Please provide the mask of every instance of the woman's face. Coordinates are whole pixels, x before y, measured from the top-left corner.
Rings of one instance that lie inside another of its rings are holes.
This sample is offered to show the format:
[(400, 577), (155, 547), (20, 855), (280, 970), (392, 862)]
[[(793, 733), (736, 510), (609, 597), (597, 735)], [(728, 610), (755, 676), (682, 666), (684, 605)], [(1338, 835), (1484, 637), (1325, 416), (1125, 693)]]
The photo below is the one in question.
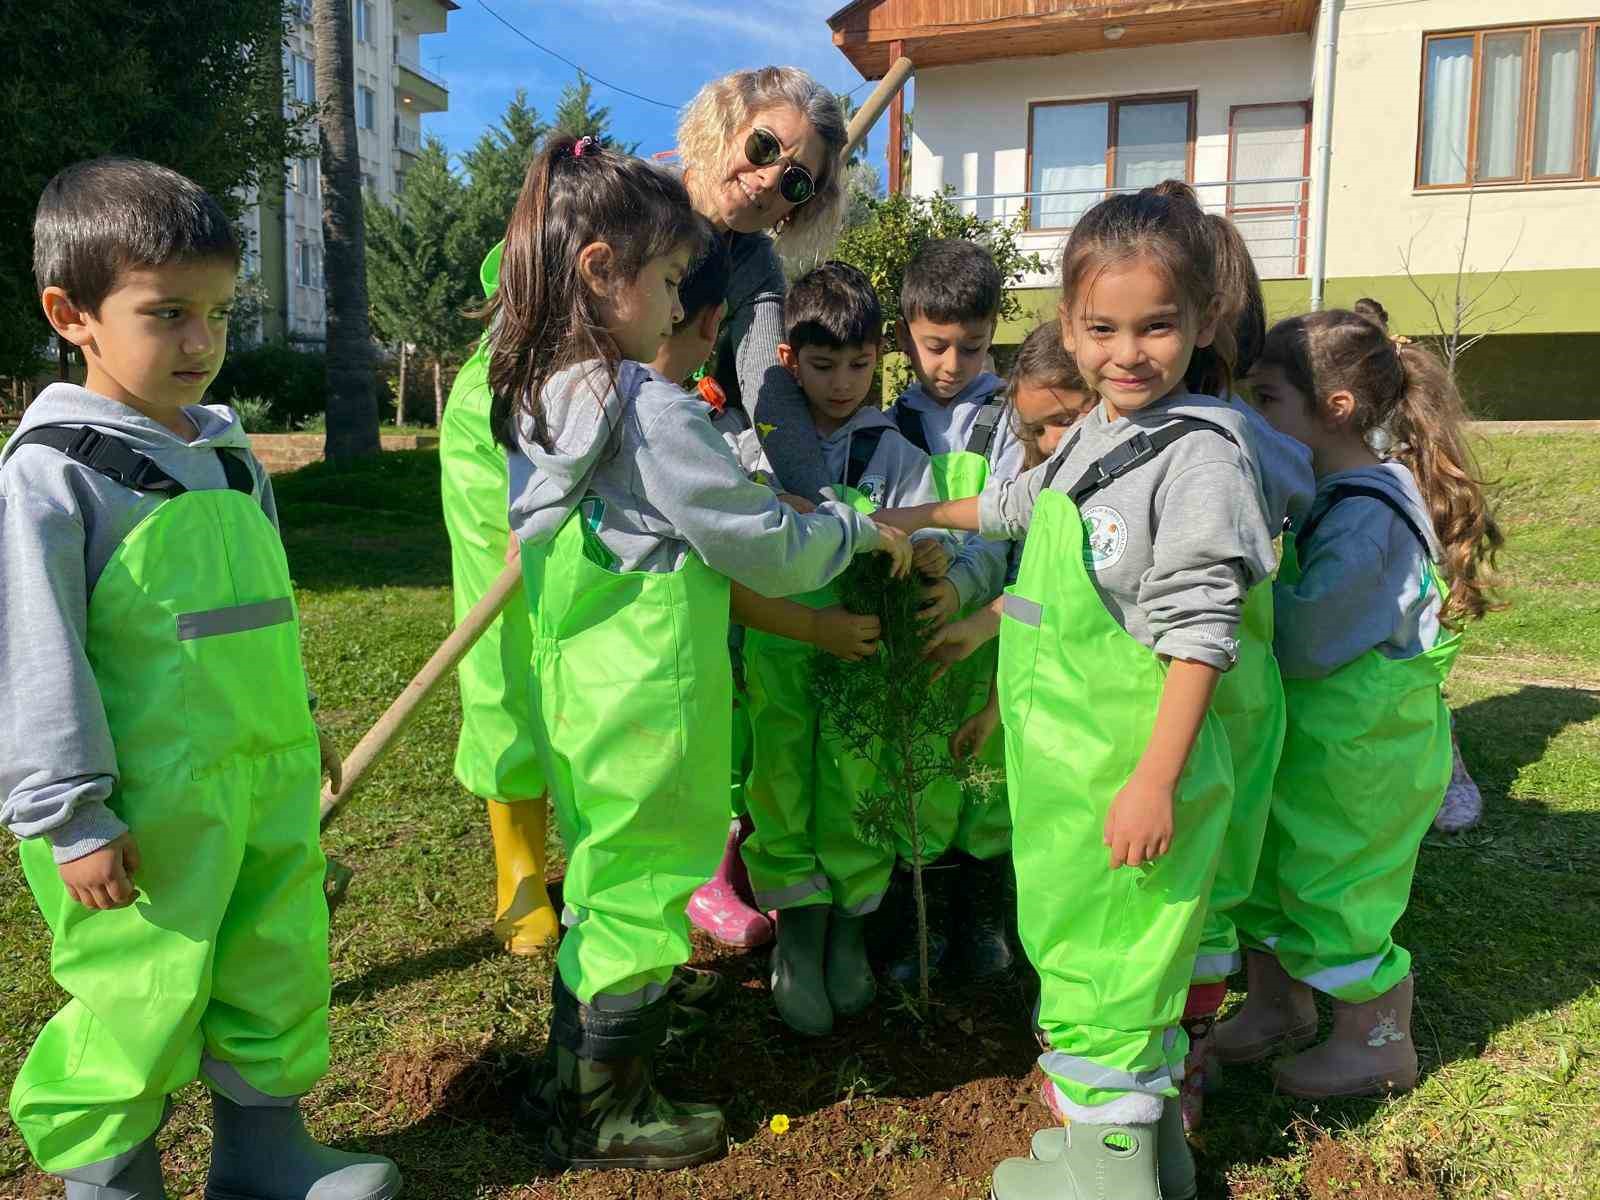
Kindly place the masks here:
[[(712, 197), (716, 212), (702, 214), (734, 232), (751, 233), (771, 228), (796, 207), (782, 197), (779, 187), (783, 173), (792, 163), (805, 169), (815, 181), (820, 181), (827, 145), (807, 119), (797, 110), (786, 105), (758, 111), (746, 125), (736, 131), (728, 143)], [(760, 127), (774, 135), (782, 149), (777, 161), (763, 167), (752, 164), (745, 155), (746, 142), (753, 128)]]

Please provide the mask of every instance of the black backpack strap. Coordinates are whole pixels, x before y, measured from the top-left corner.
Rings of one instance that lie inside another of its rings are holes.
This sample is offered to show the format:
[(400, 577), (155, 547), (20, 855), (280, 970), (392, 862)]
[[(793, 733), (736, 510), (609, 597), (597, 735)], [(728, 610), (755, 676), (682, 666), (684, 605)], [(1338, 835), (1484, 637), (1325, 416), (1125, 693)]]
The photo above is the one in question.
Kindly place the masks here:
[(1085, 473), (1072, 487), (1069, 494), (1075, 505), (1081, 507), (1084, 501), (1113, 481), (1155, 458), (1171, 445), (1189, 434), (1205, 431), (1215, 432), (1237, 446), (1235, 437), (1219, 424), (1195, 417), (1181, 417), (1150, 435), (1141, 430), (1091, 464)]
[(876, 453), (883, 436), (887, 431), (885, 426), (876, 426), (857, 431), (851, 435), (845, 485), (857, 490), (861, 480)]
[(1064, 463), (1076, 446), (1082, 435), (1082, 430), (1080, 427), (1065, 444), (1059, 447), (1046, 466), (1042, 489), (1049, 489)]
[(1338, 504), (1347, 499), (1357, 497), (1373, 499), (1387, 506), (1406, 526), (1422, 546), (1425, 556), (1432, 560), (1432, 552), (1428, 540), (1413, 518), (1393, 495), (1382, 489), (1356, 484), (1341, 484), (1335, 486), (1330, 493), (1329, 503), (1295, 535), (1296, 552), (1302, 552), (1321, 523)]
[(967, 443), (966, 450), (987, 459), (997, 435), (998, 428), (1007, 414), (1003, 403), (991, 400), (979, 409), (974, 426)]
[(218, 448), (216, 454), (220, 461), (230, 489), (253, 499), (255, 493), (255, 479), (254, 474), (246, 461), (238, 455)]
[(931, 454), (922, 421), (921, 415), (902, 403), (894, 405), (893, 414), (899, 433), (925, 454)]
[(52, 426), (30, 430), (13, 439), (15, 445), (39, 444), (55, 449), (81, 465), (133, 490), (170, 495), (182, 495), (187, 489), (148, 458), (131, 449), (121, 440), (91, 427), (71, 428)]

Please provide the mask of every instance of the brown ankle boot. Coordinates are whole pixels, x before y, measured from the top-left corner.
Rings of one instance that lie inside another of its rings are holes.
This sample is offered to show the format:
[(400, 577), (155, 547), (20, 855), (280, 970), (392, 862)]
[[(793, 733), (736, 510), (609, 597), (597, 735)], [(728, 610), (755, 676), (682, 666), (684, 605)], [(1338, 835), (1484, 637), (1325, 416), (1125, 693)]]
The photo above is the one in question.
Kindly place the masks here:
[(1250, 949), (1246, 956), (1248, 991), (1246, 1002), (1236, 1014), (1215, 1026), (1211, 1039), (1217, 1060), (1224, 1064), (1248, 1063), (1265, 1059), (1281, 1049), (1299, 1050), (1316, 1039), (1317, 1015), (1311, 989), (1285, 972), (1273, 954)]
[(1288, 1094), (1307, 1099), (1386, 1094), (1408, 1091), (1416, 1085), (1419, 1070), (1417, 1055), (1410, 1035), (1413, 995), (1413, 977), (1409, 976), (1381, 997), (1357, 1005), (1335, 1001), (1333, 1031), (1327, 1041), (1280, 1064), (1274, 1072), (1277, 1087)]

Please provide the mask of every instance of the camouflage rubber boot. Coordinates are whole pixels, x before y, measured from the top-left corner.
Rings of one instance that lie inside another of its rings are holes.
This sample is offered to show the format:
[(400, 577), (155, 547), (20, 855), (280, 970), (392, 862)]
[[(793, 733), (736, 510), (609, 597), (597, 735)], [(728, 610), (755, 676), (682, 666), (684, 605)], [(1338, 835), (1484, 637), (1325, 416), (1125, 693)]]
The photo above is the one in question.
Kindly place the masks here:
[(670, 1014), (671, 1000), (666, 996), (640, 1008), (611, 1014), (580, 1003), (558, 978), (551, 1032), (555, 1077), (555, 1111), (544, 1140), (545, 1157), (553, 1167), (569, 1169), (676, 1170), (708, 1161), (724, 1153), (726, 1138), (723, 1114), (713, 1105), (675, 1104), (655, 1089), (652, 1063)]
[(1157, 1125), (1094, 1125), (1075, 1123), (1053, 1131), (1053, 1158), (1012, 1158), (1000, 1163), (992, 1177), (991, 1200), (1163, 1200), (1157, 1173), (1159, 1135)]
[(866, 1010), (876, 998), (877, 987), (865, 946), (865, 917), (835, 912), (830, 916), (827, 940), (825, 968), (825, 982), (827, 997), (835, 1015), (839, 1017), (855, 1016)]
[(168, 1200), (162, 1180), (159, 1152), (153, 1135), (133, 1151), (114, 1160), (95, 1164), (73, 1171), (70, 1177), (65, 1177), (65, 1200)]
[(1235, 1064), (1259, 1061), (1282, 1049), (1299, 1050), (1314, 1041), (1317, 1030), (1317, 1013), (1311, 990), (1307, 985), (1290, 977), (1271, 953), (1251, 949), (1246, 955), (1248, 996), (1240, 1010), (1214, 1027), (1211, 1039), (1217, 1061), (1223, 1064)]
[(1412, 1090), (1420, 1074), (1416, 1050), (1410, 1036), (1413, 995), (1413, 976), (1408, 976), (1383, 996), (1357, 1005), (1335, 1000), (1333, 1030), (1327, 1041), (1278, 1065), (1273, 1075), (1279, 1089), (1291, 1095), (1307, 1099), (1390, 1094)]

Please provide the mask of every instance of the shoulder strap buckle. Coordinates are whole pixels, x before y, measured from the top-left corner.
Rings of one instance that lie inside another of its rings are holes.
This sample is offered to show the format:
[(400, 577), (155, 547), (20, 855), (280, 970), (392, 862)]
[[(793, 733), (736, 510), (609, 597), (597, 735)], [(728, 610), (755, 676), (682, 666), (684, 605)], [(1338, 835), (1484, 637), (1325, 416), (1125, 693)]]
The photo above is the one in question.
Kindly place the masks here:
[(134, 490), (156, 492), (180, 492), (185, 489), (147, 457), (131, 450), (121, 441), (90, 426), (84, 426), (78, 432), (66, 452), (72, 459), (121, 485)]

